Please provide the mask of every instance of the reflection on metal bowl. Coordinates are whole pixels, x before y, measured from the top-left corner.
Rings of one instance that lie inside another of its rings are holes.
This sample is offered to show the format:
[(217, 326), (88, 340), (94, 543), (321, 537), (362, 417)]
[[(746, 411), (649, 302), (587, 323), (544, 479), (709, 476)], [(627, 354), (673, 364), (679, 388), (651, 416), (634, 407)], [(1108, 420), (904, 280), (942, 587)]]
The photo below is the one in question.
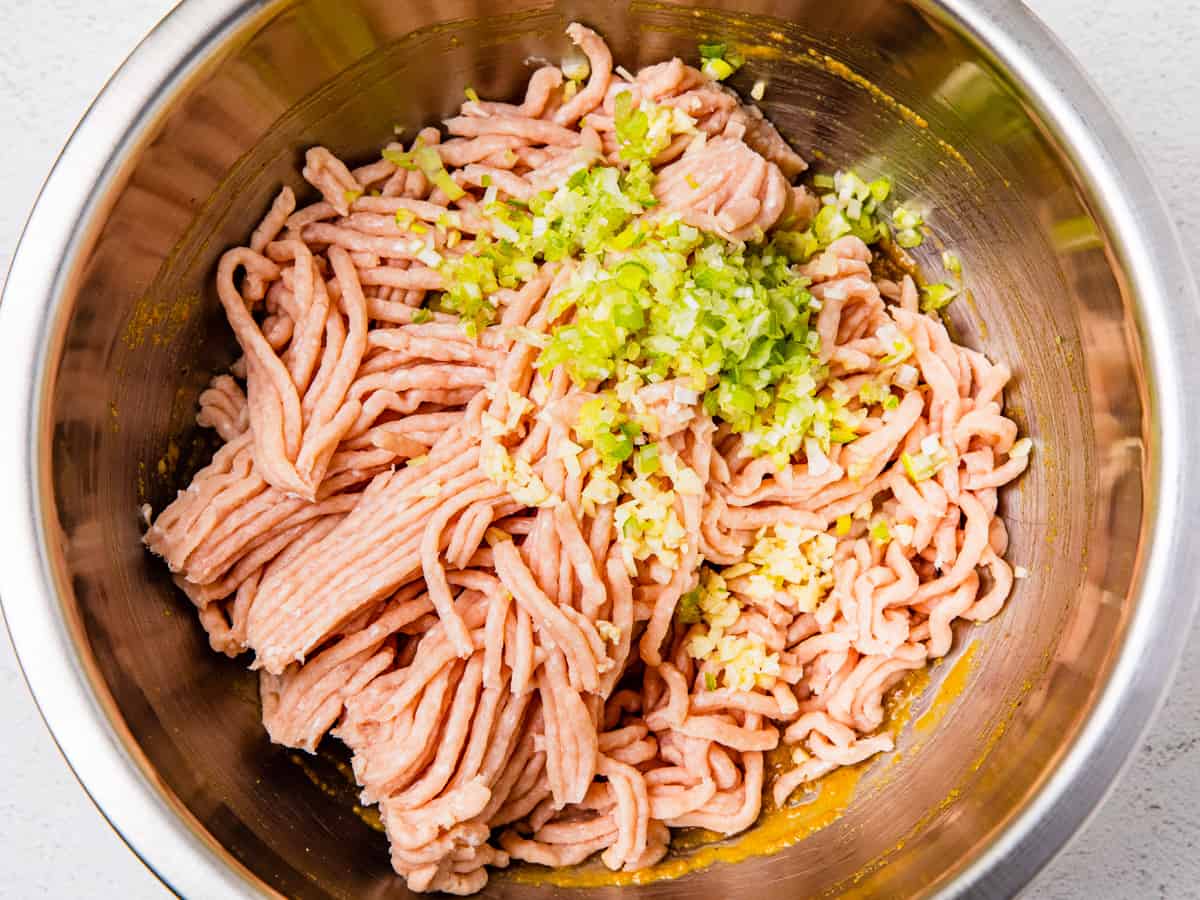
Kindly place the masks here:
[[(928, 714), (937, 726), (904, 730), (898, 760), (870, 768), (841, 817), (785, 850), (628, 890), (646, 896), (814, 896), (854, 891), (870, 896), (1014, 892), (1065, 842), (1104, 793), (1152, 713), (1185, 636), (1200, 559), (1200, 540), (1182, 512), (1200, 501), (1193, 435), (1200, 432), (1200, 397), (1187, 353), (1200, 337), (1193, 286), (1153, 186), (1106, 110), (1060, 47), (1016, 0), (868, 0), (848, 6), (799, 0), (711, 0), (704, 10), (682, 2), (445, 2), (188, 0), (145, 40), (89, 112), (43, 192), (15, 260), (0, 315), (3, 376), (0, 507), (11, 552), (0, 578), (8, 621), (31, 686), (56, 737), (89, 792), (138, 853), (183, 896), (383, 897), (404, 895), (389, 871), (383, 838), (265, 739), (252, 676), (237, 663), (211, 655), (185, 601), (140, 544), (139, 505), (162, 506), (204, 456), (192, 420), (198, 390), (234, 355), (209, 278), (221, 250), (243, 238), (282, 181), (294, 184), (302, 149), (319, 142), (345, 158), (362, 159), (391, 136), (393, 122), (413, 126), (450, 114), (468, 83), (487, 96), (514, 95), (532, 57), (558, 58), (566, 48), (563, 26), (576, 17), (602, 31), (627, 67), (693, 51), (699, 38), (731, 39), (749, 58), (735, 85), (767, 81), (765, 110), (804, 154), (818, 147), (832, 164), (892, 174), (898, 194), (928, 205), (935, 236), (917, 255), (934, 265), (943, 242), (961, 256), (973, 296), (950, 312), (959, 339), (1009, 361), (1018, 373), (1008, 403), (1038, 448), (1032, 469), (1003, 500), (1014, 561), (1030, 570), (1001, 617), (958, 640), (979, 640), (959, 701)], [(488, 896), (547, 896), (552, 889), (495, 878)]]

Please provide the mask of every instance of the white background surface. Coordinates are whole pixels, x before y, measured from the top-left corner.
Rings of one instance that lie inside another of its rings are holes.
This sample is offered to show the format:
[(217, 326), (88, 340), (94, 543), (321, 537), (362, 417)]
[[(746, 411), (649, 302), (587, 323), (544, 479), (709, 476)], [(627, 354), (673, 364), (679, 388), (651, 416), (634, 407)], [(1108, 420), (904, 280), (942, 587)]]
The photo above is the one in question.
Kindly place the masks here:
[[(103, 81), (172, 3), (166, 0), (0, 0), (0, 272), (5, 272), (23, 221), (57, 152)], [(1026, 895), (1059, 900), (1160, 897), (1200, 897), (1200, 630), (1199, 626), (1169, 699), (1121, 783), (1088, 827), (1037, 880)], [(1200, 154), (1200, 0), (1028, 0), (1081, 61), (1112, 102), (1163, 183), (1192, 258), (1200, 260), (1200, 215), (1197, 211), (1196, 172)], [(58, 754), (28, 694), (6, 637), (0, 637), (0, 880), (0, 897), (121, 898), (125, 900), (162, 900), (169, 896), (98, 815)]]

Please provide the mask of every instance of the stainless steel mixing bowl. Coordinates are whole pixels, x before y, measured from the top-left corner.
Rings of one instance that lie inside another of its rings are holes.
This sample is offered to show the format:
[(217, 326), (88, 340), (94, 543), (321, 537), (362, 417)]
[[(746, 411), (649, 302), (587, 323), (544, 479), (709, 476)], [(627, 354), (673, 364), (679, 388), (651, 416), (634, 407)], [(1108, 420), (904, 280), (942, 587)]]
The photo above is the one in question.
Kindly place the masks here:
[[(180, 894), (197, 898), (268, 894), (352, 898), (404, 895), (388, 868), (384, 842), (341, 801), (317, 788), (285, 750), (270, 746), (259, 724), (254, 682), (239, 664), (211, 654), (188, 606), (140, 544), (139, 505), (161, 507), (205, 452), (191, 421), (199, 388), (233, 353), (210, 282), (217, 254), (246, 235), (281, 181), (295, 185), (302, 149), (317, 142), (364, 160), (393, 130), (448, 115), (468, 84), (487, 96), (516, 94), (533, 56), (560, 57), (565, 23), (577, 17), (601, 29), (627, 67), (694, 50), (698, 38), (732, 39), (750, 56), (736, 84), (767, 80), (765, 109), (804, 153), (819, 149), (832, 164), (894, 174), (898, 193), (928, 207), (935, 236), (919, 253), (935, 270), (942, 241), (960, 254), (973, 295), (950, 314), (960, 338), (1011, 362), (1017, 374), (1008, 402), (1037, 444), (1032, 469), (1004, 499), (1014, 561), (1030, 570), (999, 619), (958, 636), (980, 642), (967, 691), (935, 731), (905, 734), (899, 763), (877, 766), (842, 819), (784, 852), (629, 891), (655, 897), (958, 894), (1002, 897), (1019, 889), (1077, 828), (1109, 786), (1154, 709), (1185, 638), (1200, 559), (1198, 452), (1200, 401), (1194, 357), (1200, 338), (1194, 289), (1155, 188), (1102, 103), (1063, 50), (1020, 4), (1006, 0), (857, 0), (708, 0), (709, 10), (681, 2), (298, 0), (283, 3), (192, 0), (170, 15), (116, 74), (67, 146), (29, 222), (0, 307), (0, 505), (5, 541), (0, 583), (14, 643), (47, 722), (86, 789), (139, 855)], [(546, 896), (552, 892), (495, 879), (489, 896)]]

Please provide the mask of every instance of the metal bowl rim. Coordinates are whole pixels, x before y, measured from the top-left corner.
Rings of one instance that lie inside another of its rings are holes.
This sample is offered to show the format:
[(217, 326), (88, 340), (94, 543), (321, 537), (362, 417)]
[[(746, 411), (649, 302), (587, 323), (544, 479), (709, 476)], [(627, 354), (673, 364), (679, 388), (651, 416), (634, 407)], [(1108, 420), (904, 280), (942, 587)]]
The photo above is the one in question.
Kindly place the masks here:
[[(0, 418), (20, 425), (0, 435), (0, 470), (25, 476), (0, 479), (0, 521), (11, 548), (0, 578), (5, 620), (27, 683), (60, 750), (92, 801), (131, 849), (170, 889), (183, 896), (275, 896), (211, 839), (154, 774), (121, 723), (110, 717), (111, 702), (64, 618), (43, 507), (50, 473), (38, 467), (50, 376), (46, 365), (60, 322), (67, 278), (109, 191), (118, 182), (129, 157), (170, 103), (232, 34), (263, 9), (256, 0), (184, 0), (146, 36), (105, 86), (75, 130), (42, 188), (10, 266), (0, 316)], [(979, 856), (950, 878), (943, 895), (1012, 896), (1069, 841), (1111, 788), (1165, 695), (1185, 643), (1196, 604), (1193, 587), (1200, 578), (1200, 534), (1187, 527), (1186, 509), (1200, 504), (1200, 452), (1187, 444), (1186, 435), (1200, 433), (1200, 394), (1189, 376), (1186, 352), (1200, 337), (1197, 292), (1170, 219), (1156, 186), (1114, 116), (1070, 55), (1039, 20), (1017, 0), (918, 0), (921, 6), (971, 41), (1015, 84), (1049, 128), (1076, 171), (1128, 277), (1142, 339), (1154, 442), (1146, 448), (1150, 480), (1138, 598), (1120, 654), (1087, 722), (1041, 789)]]

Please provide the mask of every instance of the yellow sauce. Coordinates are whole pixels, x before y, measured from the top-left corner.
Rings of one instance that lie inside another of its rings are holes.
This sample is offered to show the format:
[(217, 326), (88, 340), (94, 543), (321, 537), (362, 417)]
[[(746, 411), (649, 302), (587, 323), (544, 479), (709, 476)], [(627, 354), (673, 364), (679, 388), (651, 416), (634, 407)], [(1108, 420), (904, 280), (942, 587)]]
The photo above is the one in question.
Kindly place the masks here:
[[(319, 750), (318, 756), (310, 756), (300, 753), (289, 753), (290, 761), (295, 764), (316, 788), (331, 798), (348, 805), (354, 814), (369, 827), (380, 832), (384, 830), (376, 806), (364, 807), (357, 802), (357, 794), (358, 790), (352, 770), (344, 761)], [(330, 767), (334, 768), (332, 773), (321, 771)]]
[[(611, 872), (596, 860), (572, 867), (556, 869), (522, 863), (493, 873), (493, 877), (521, 884), (577, 888), (638, 885), (680, 877), (720, 863), (737, 863), (756, 856), (769, 855), (800, 842), (837, 821), (854, 800), (864, 776), (874, 767), (872, 791), (884, 786), (902, 756), (899, 752), (836, 770), (811, 786), (811, 797), (778, 809), (767, 790), (759, 822), (748, 832), (727, 840), (715, 833), (699, 829), (683, 829), (672, 835), (671, 854), (657, 865), (635, 872)], [(288, 757), (320, 791), (350, 807), (353, 813), (371, 829), (383, 831), (377, 808), (360, 806), (353, 772), (343, 758), (322, 748), (315, 757), (293, 752)], [(947, 674), (928, 709), (913, 725), (913, 731), (928, 731), (936, 726), (963, 692), (973, 670), (978, 641), (971, 643)], [(927, 690), (931, 677), (931, 666), (912, 672), (889, 693), (885, 701), (885, 718), (880, 730), (897, 738), (911, 720), (914, 702)], [(902, 840), (849, 879), (839, 889), (850, 889), (889, 859), (960, 796), (961, 788), (955, 788), (921, 818)], [(1011, 704), (1008, 715), (991, 730), (970, 770), (977, 772), (1006, 730), (1008, 720), (1019, 705), (1019, 699)], [(789, 748), (781, 746), (767, 755), (767, 783), (791, 766)], [(909, 753), (917, 750), (923, 741), (909, 747)], [(1025, 684), (1023, 694), (1033, 685)]]
[(200, 302), (198, 293), (166, 299), (153, 300), (148, 297), (141, 297), (135, 303), (125, 327), (122, 337), (129, 350), (137, 350), (144, 346), (148, 340), (155, 346), (167, 345), (176, 338)]
[(951, 668), (943, 680), (930, 706), (913, 724), (916, 732), (927, 732), (939, 725), (952, 706), (956, 703), (966, 686), (974, 667), (978, 643), (977, 639), (968, 646)]
[(156, 468), (159, 476), (164, 478), (174, 470), (180, 458), (180, 448), (173, 439), (168, 441), (167, 451), (163, 456), (159, 458), (156, 464)]
[(862, 88), (875, 100), (897, 113), (902, 119), (919, 128), (924, 129), (928, 128), (928, 122), (913, 110), (884, 91), (867, 78), (861, 75), (845, 64), (819, 52), (809, 47), (808, 55), (819, 62), (828, 72), (849, 83)]
[(682, 853), (692, 845), (712, 839), (710, 834), (685, 832), (672, 842), (672, 854), (657, 865), (633, 872), (612, 872), (595, 862), (573, 867), (558, 869), (519, 864), (501, 876), (516, 883), (551, 885), (562, 887), (589, 887), (639, 885), (680, 876), (706, 868), (716, 863), (735, 863), (754, 856), (767, 855), (793, 844), (834, 822), (849, 805), (867, 764), (837, 770), (821, 780), (817, 796), (809, 802), (764, 813), (756, 827), (744, 836), (727, 843), (703, 843), (690, 852)]
[[(640, 885), (696, 872), (717, 863), (736, 863), (751, 857), (771, 854), (795, 844), (836, 821), (851, 804), (860, 781), (874, 761), (836, 770), (815, 783), (815, 796), (799, 804), (776, 808), (767, 790), (764, 800), (764, 811), (754, 829), (726, 842), (718, 835), (698, 829), (687, 829), (672, 837), (672, 853), (658, 864), (636, 872), (613, 872), (594, 861), (577, 866), (556, 869), (519, 863), (495, 876), (518, 883), (582, 888), (590, 887)], [(928, 668), (910, 674), (889, 695), (886, 701), (883, 731), (897, 736), (911, 716), (912, 704), (929, 683)], [(790, 767), (790, 748), (781, 747), (767, 755), (768, 779)]]
[[(877, 102), (896, 113), (901, 119), (918, 128), (928, 130), (928, 122), (912, 109), (881, 89), (870, 80), (843, 63), (810, 47), (807, 54), (831, 74), (855, 86), (862, 88)], [(942, 150), (970, 173), (974, 174), (974, 168), (957, 148), (940, 138), (934, 136), (934, 140)]]
[[(966, 302), (975, 317), (981, 339), (987, 340), (989, 336), (988, 326), (977, 305), (973, 291), (967, 289), (964, 294)], [(1009, 413), (1013, 412), (1010, 406)]]

